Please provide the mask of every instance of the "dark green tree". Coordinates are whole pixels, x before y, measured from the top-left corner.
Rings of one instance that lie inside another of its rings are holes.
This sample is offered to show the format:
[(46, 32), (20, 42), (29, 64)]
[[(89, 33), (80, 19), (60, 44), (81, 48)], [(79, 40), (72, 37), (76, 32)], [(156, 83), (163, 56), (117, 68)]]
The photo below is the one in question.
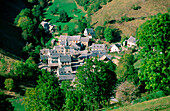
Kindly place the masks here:
[(62, 81), (61, 87), (63, 90), (65, 94), (65, 100), (64, 109), (68, 111), (74, 111), (72, 110), (80, 111), (85, 110), (85, 105), (83, 101), (83, 98), (84, 94), (82, 91), (81, 92), (78, 84), (76, 87), (71, 86), (71, 82), (69, 81)]
[(79, 32), (84, 33), (82, 32), (86, 29), (84, 28), (87, 28), (87, 21), (85, 17), (84, 16), (80, 16), (82, 17), (78, 20), (78, 28)]
[(107, 105), (109, 105), (110, 97), (113, 95), (112, 92), (114, 89), (115, 84), (116, 86), (116, 75), (114, 71), (116, 66), (115, 64), (110, 61), (106, 63), (103, 62), (105, 61), (99, 61), (95, 58), (96, 59), (88, 59), (84, 65), (77, 70), (77, 75), (76, 73), (77, 79), (77, 84), (79, 85), (79, 89), (81, 93), (84, 93), (83, 100), (86, 106), (87, 110), (95, 110), (103, 107)]
[(25, 63), (21, 61), (17, 61), (12, 64), (11, 67), (9, 74), (9, 77), (10, 75), (13, 79), (18, 80), (28, 80), (32, 79), (33, 80), (37, 80), (39, 73), (39, 68), (38, 70), (37, 65), (34, 61), (32, 57), (29, 57), (26, 61)]
[(63, 10), (59, 12), (59, 18), (60, 22), (68, 22), (69, 20), (69, 19), (68, 15), (66, 11)]
[(54, 76), (56, 75), (52, 75), (44, 70), (42, 72), (42, 76), (39, 76), (38, 84), (35, 88), (29, 89), (27, 89), (25, 95), (27, 96), (24, 98), (24, 102), (23, 102), (25, 106), (27, 111), (34, 111), (32, 110), (41, 111), (51, 111), (49, 110), (59, 111), (61, 109), (64, 102), (64, 95), (62, 91), (59, 86), (58, 79)]
[(37, 18), (41, 15), (41, 9), (39, 8), (42, 8), (38, 5), (34, 5), (31, 11), (32, 11), (32, 15)]
[(111, 28), (107, 27), (108, 28), (105, 28), (104, 32), (104, 36), (107, 42), (111, 42), (115, 40), (114, 39), (113, 32)]
[(100, 26), (97, 26), (95, 29), (95, 37), (101, 39), (103, 38), (104, 32), (104, 27)]
[(141, 82), (141, 83), (146, 85), (145, 89), (152, 91), (162, 90), (170, 92), (169, 84), (170, 78), (169, 71), (170, 73), (170, 15), (166, 13), (164, 14), (159, 14), (147, 21), (138, 28), (137, 33), (138, 44), (141, 49), (140, 53), (142, 58), (145, 60), (141, 63), (141, 71), (139, 74), (139, 78)]
[(8, 99), (7, 101), (7, 98), (3, 92), (0, 92), (0, 110), (7, 111), (13, 111), (14, 109), (14, 108), (11, 103), (11, 101), (10, 103)]

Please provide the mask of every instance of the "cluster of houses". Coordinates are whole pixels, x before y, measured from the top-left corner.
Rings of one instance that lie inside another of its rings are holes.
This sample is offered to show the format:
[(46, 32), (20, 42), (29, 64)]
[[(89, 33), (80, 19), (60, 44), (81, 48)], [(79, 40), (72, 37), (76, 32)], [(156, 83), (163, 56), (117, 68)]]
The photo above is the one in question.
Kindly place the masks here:
[[(94, 33), (93, 29), (85, 29), (84, 34), (87, 37), (81, 37), (80, 35), (70, 36), (64, 35), (60, 35), (58, 42), (59, 44), (51, 49), (49, 49), (45, 48), (40, 50), (40, 62), (38, 65), (39, 68), (44, 69), (52, 73), (56, 74), (56, 75), (61, 81), (64, 80), (74, 80), (76, 72), (79, 66), (81, 66), (84, 64), (85, 60), (93, 57), (97, 57), (99, 60), (103, 60), (105, 62), (111, 61), (112, 60), (112, 56), (107, 54), (107, 53), (110, 49), (110, 52), (120, 52), (120, 50), (121, 44), (114, 44), (108, 51), (108, 49), (105, 44), (97, 44), (93, 43), (92, 45), (89, 44), (92, 37), (93, 39), (95, 33)], [(132, 42), (136, 42), (133, 39), (133, 37), (131, 37), (123, 44), (132, 45), (133, 45)]]

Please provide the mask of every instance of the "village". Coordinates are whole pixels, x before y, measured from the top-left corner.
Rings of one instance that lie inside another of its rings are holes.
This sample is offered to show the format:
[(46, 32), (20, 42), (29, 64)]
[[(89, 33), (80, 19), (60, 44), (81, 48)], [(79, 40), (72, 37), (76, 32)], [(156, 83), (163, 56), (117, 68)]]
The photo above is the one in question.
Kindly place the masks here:
[[(54, 47), (51, 49), (45, 48), (40, 50), (40, 63), (38, 64), (38, 68), (47, 70), (48, 71), (54, 74), (58, 77), (60, 81), (67, 80), (73, 80), (75, 79), (76, 71), (78, 67), (83, 65), (84, 64), (86, 59), (93, 58), (97, 57), (98, 60), (101, 60), (105, 62), (111, 61), (117, 65), (118, 65), (118, 59), (122, 58), (119, 56), (114, 56), (114, 57), (107, 53), (119, 53), (128, 49), (129, 46), (129, 48), (137, 46), (136, 43), (137, 42), (136, 38), (132, 37), (132, 36), (127, 40), (124, 41), (123, 44), (119, 43), (111, 44), (108, 48), (106, 44), (97, 44), (92, 42), (91, 39), (95, 37), (95, 31), (91, 28), (86, 28), (84, 31), (83, 37), (80, 36), (82, 35), (67, 36), (69, 35), (60, 35), (58, 40), (57, 42), (55, 38), (51, 40), (51, 45)], [(44, 29), (48, 32), (53, 32), (54, 30), (54, 26), (47, 22), (43, 22), (41, 23)]]

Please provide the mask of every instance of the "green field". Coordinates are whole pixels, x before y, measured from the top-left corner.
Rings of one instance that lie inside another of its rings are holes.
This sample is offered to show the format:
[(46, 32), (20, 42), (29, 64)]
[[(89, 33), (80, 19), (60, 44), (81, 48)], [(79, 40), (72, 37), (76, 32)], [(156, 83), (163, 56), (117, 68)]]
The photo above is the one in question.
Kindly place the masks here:
[(23, 97), (18, 97), (14, 98), (10, 98), (9, 100), (12, 104), (13, 108), (14, 106), (14, 111), (25, 111), (24, 105), (22, 104), (23, 100)]
[[(46, 9), (45, 16), (46, 20), (49, 20), (49, 22), (57, 26), (60, 25), (61, 25), (61, 29), (63, 29), (63, 27), (67, 24), (69, 26), (69, 30), (74, 29), (76, 26), (76, 22), (80, 17), (85, 15), (84, 11), (83, 13), (82, 10), (78, 9), (77, 10), (77, 6), (74, 0), (54, 0), (53, 4)], [(59, 10), (58, 13), (61, 10), (65, 10), (72, 19), (69, 22), (65, 23), (57, 22), (58, 18), (59, 18), (58, 14), (53, 15), (53, 14), (50, 12), (56, 8), (57, 6)], [(74, 10), (76, 7), (77, 11), (76, 12), (72, 12), (73, 8)]]

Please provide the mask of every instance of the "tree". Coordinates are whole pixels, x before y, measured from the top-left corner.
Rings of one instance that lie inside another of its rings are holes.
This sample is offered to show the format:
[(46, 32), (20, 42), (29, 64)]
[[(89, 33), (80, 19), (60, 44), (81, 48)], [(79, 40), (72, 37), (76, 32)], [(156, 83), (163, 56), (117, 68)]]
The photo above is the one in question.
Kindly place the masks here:
[(38, 70), (37, 65), (34, 61), (32, 57), (29, 57), (26, 61), (25, 63), (21, 61), (17, 61), (12, 64), (11, 67), (9, 74), (13, 79), (22, 80), (31, 80), (29, 79), (33, 80), (37, 80), (39, 73), (40, 75), (39, 70), (39, 68)]
[(103, 61), (99, 61), (95, 58), (96, 59), (88, 59), (84, 65), (77, 70), (77, 74), (76, 74), (80, 92), (84, 94), (83, 99), (84, 102), (87, 108), (87, 110), (93, 110), (104, 107), (104, 106), (109, 104), (110, 98), (112, 96), (112, 92), (116, 83), (116, 75), (114, 71), (116, 66), (115, 64), (109, 61), (110, 62), (104, 63)]
[(145, 84), (147, 86), (144, 88), (150, 91), (155, 91), (159, 90), (170, 91), (169, 85), (170, 77), (169, 73), (170, 71), (170, 31), (170, 15), (166, 13), (167, 14), (159, 14), (156, 16), (147, 21), (138, 28), (137, 32), (138, 44), (140, 48), (141, 46), (141, 50), (140, 52), (141, 56), (144, 60), (141, 64), (141, 71), (139, 74), (139, 76), (140, 82)]
[(72, 110), (80, 111), (85, 110), (85, 105), (83, 101), (83, 99), (84, 93), (81, 92), (78, 84), (76, 87), (72, 87), (71, 84), (71, 82), (69, 81), (62, 81), (61, 86), (61, 87), (63, 90), (65, 94), (65, 100), (64, 109), (68, 111), (74, 111)]
[(138, 87), (133, 84), (134, 83), (130, 82), (124, 81), (126, 82), (123, 82), (117, 87), (116, 92), (116, 98), (124, 104), (124, 105), (129, 104), (130, 104), (131, 101), (136, 99), (137, 97), (138, 91), (139, 93)]
[(103, 37), (104, 31), (104, 27), (98, 26), (95, 28), (95, 34), (96, 38), (102, 39)]
[(84, 16), (80, 16), (82, 17), (78, 20), (78, 28), (79, 32), (83, 33), (83, 32), (87, 26), (87, 21), (85, 17)]
[(108, 27), (106, 28), (105, 28), (104, 32), (104, 36), (107, 42), (110, 42), (114, 40), (113, 33), (112, 29)]
[(31, 11), (32, 11), (33, 16), (37, 18), (41, 15), (41, 11), (40, 8), (42, 8), (38, 5), (34, 5)]
[(53, 75), (52, 75), (44, 70), (42, 72), (42, 76), (39, 76), (38, 84), (35, 88), (29, 89), (27, 89), (25, 95), (27, 96), (24, 98), (24, 102), (23, 102), (26, 108), (26, 110), (31, 111), (37, 110), (46, 111), (54, 110), (57, 111), (61, 109), (64, 101), (64, 96), (62, 91), (59, 86), (58, 79)]
[(60, 25), (58, 26), (57, 27), (57, 31), (61, 31), (61, 25)]
[(119, 65), (116, 70), (116, 74), (119, 81), (122, 82), (129, 81), (127, 82), (132, 82), (137, 85), (138, 83), (138, 79), (139, 81), (137, 70), (133, 67), (135, 66), (133, 66), (136, 61), (134, 58), (135, 57), (131, 54), (125, 54), (119, 61)]
[(69, 26), (66, 24), (63, 29), (63, 31), (68, 31), (69, 30)]
[(8, 99), (7, 101), (7, 98), (3, 92), (0, 92), (0, 109), (6, 111), (13, 111), (14, 109), (14, 108), (11, 103), (11, 101), (10, 103)]
[(5, 79), (4, 85), (5, 83), (5, 88), (10, 91), (11, 90), (12, 90), (14, 86), (14, 82), (12, 78), (8, 78), (10, 79)]
[(60, 10), (59, 17), (60, 22), (68, 22), (69, 18), (68, 15), (66, 11), (62, 10), (61, 12)]

